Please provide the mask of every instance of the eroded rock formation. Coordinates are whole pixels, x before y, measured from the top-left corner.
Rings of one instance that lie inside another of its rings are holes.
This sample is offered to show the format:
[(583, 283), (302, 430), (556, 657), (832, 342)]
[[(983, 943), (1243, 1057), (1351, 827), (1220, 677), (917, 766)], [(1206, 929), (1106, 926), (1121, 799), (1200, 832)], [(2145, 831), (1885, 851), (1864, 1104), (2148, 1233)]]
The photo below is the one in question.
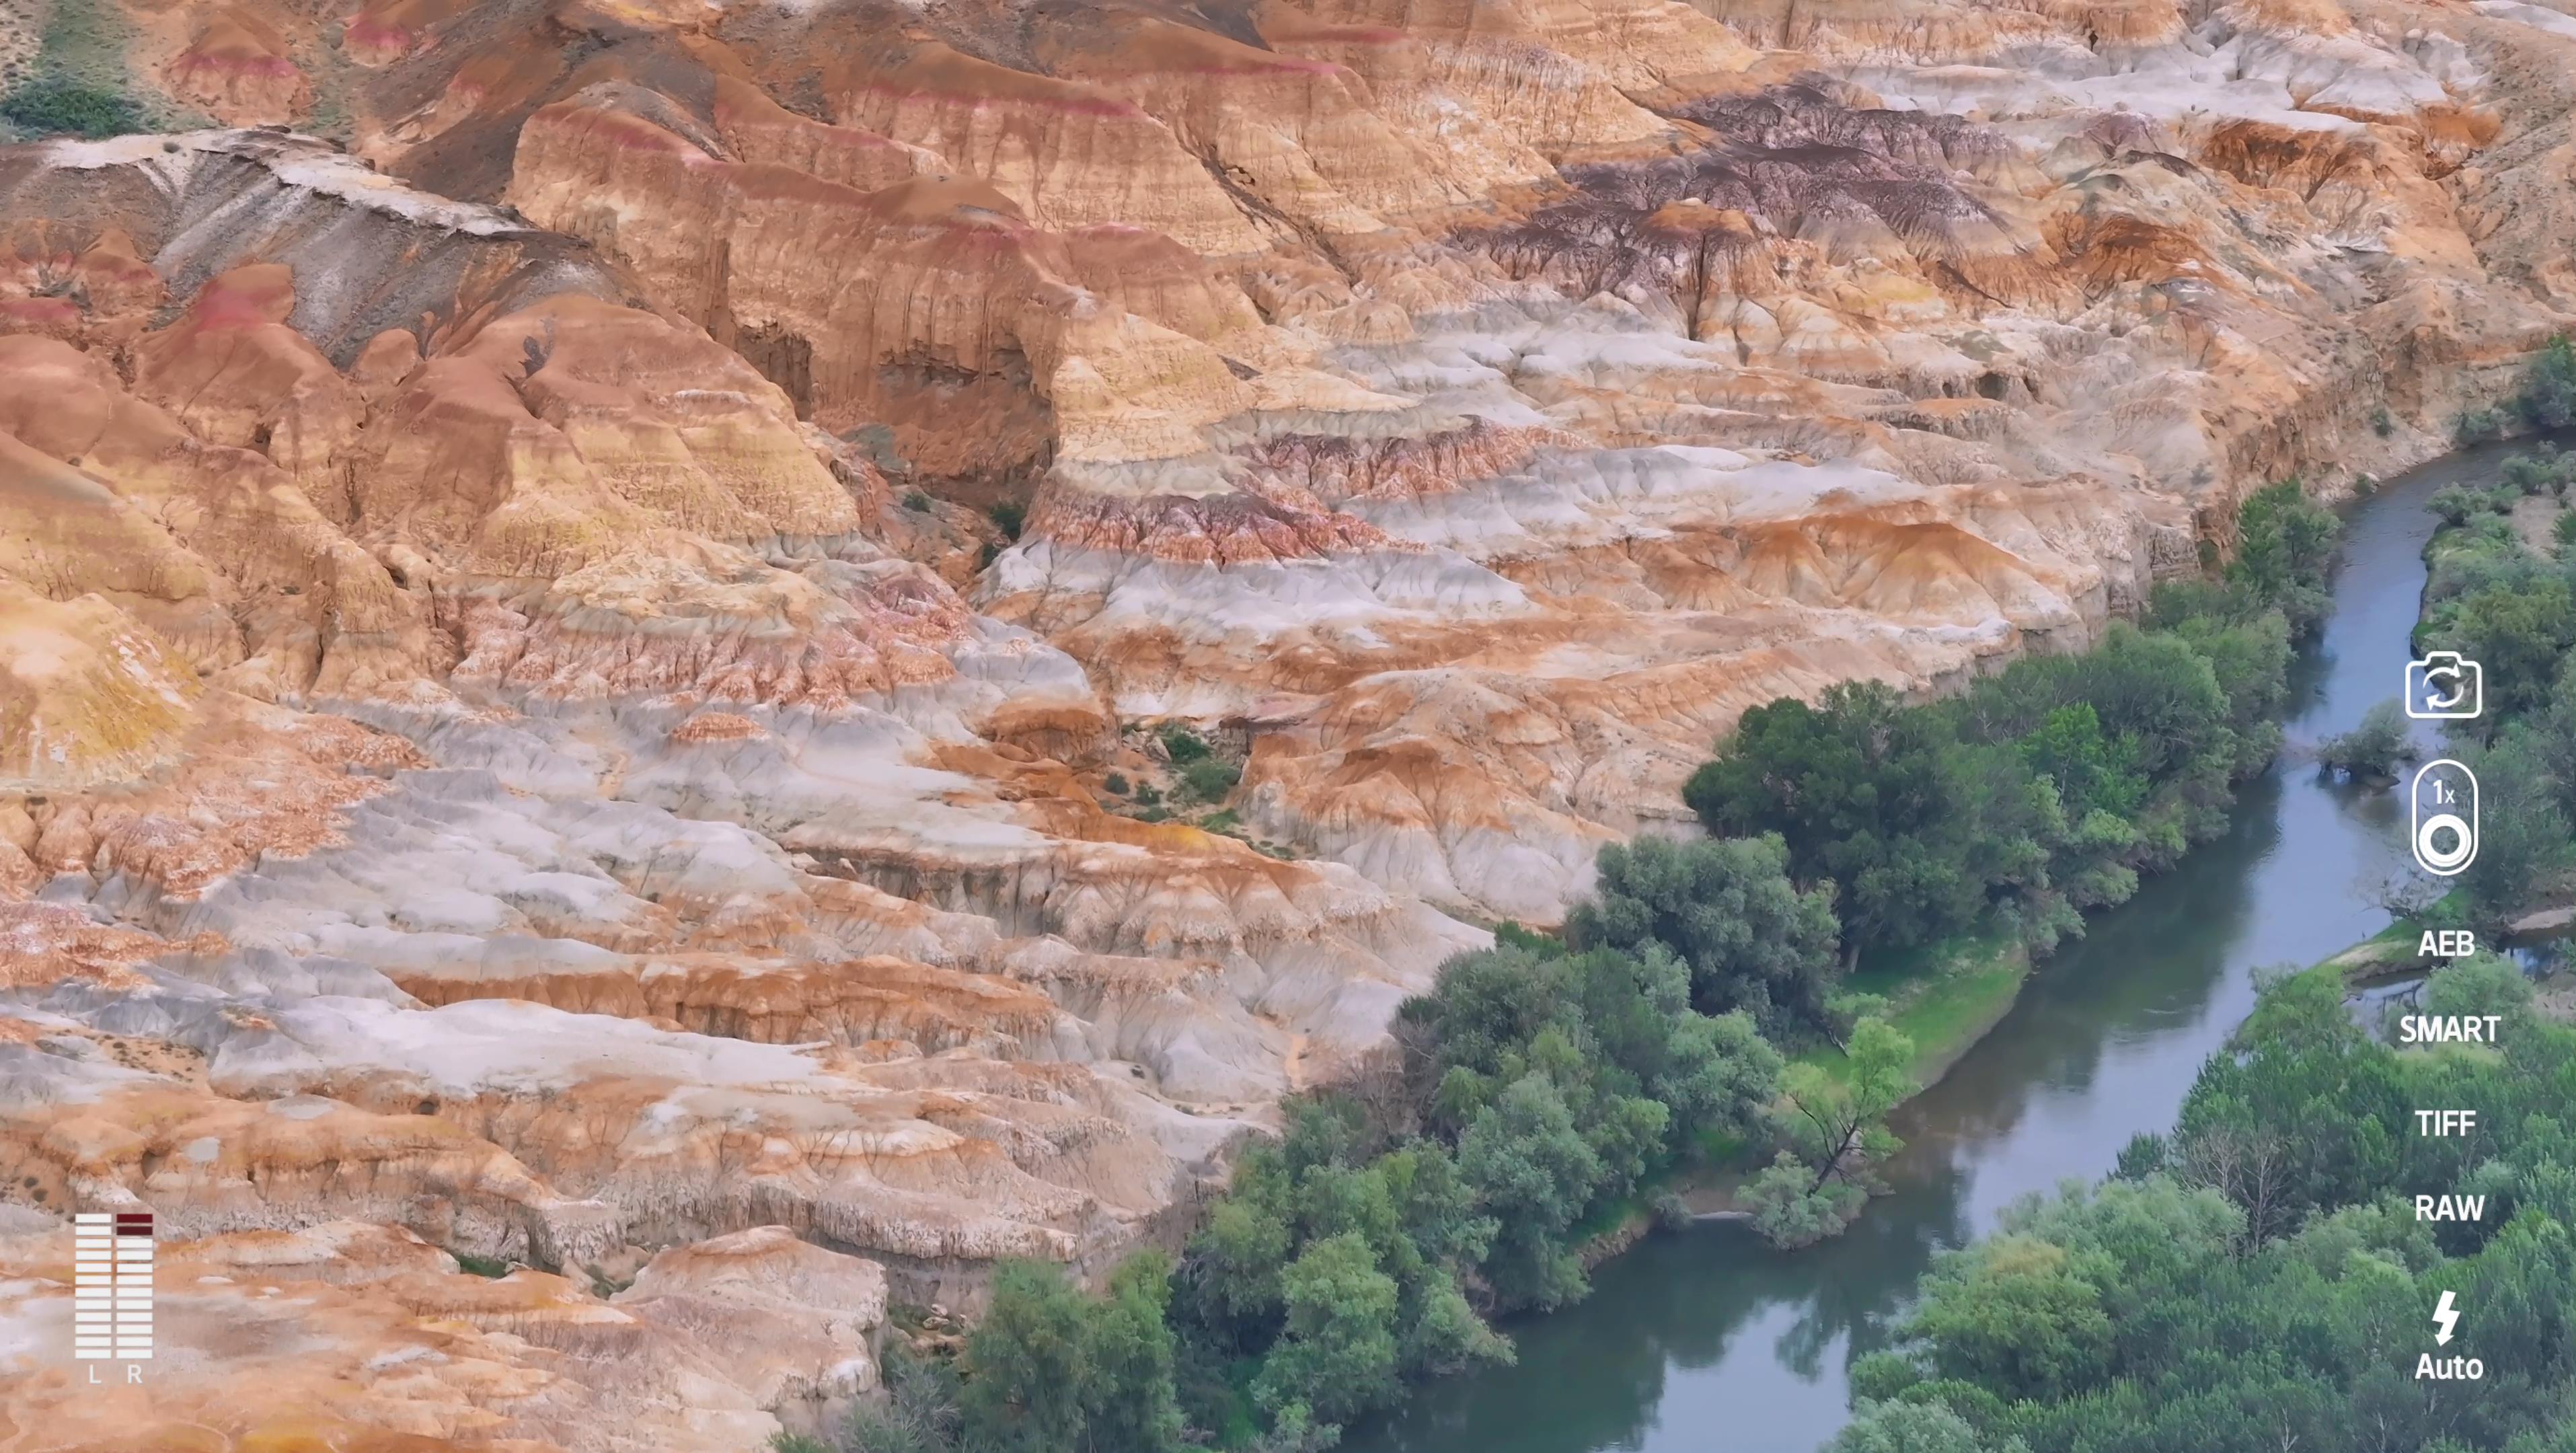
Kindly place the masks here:
[[(344, 15), (248, 1), (123, 11), (126, 73), (189, 131), (0, 147), (0, 1205), (4, 1427), (66, 1429), (49, 1448), (184, 1424), (253, 1444), (290, 1403), (325, 1440), (414, 1434), (465, 1446), (747, 1449), (869, 1387), (885, 1298), (968, 1300), (991, 1258), (1036, 1255), (1090, 1271), (1179, 1229), (1280, 1095), (1380, 1054), (1392, 1009), (1492, 918), (1553, 922), (1607, 840), (1679, 824), (1678, 781), (1746, 706), (1863, 675), (1930, 692), (2021, 651), (2073, 648), (2226, 536), (2245, 490), (2293, 474), (2328, 493), (2426, 455), (2574, 313), (2576, 20), (2537, 3), (2079, 4), (1277, 0), (1234, 10), (370, 0)], [(153, 1208), (189, 1288), (165, 1324), (191, 1357), (128, 1402), (79, 1404), (60, 1348), (67, 1208)], [(1209, 776), (1145, 729), (1171, 722), (1214, 744)]]

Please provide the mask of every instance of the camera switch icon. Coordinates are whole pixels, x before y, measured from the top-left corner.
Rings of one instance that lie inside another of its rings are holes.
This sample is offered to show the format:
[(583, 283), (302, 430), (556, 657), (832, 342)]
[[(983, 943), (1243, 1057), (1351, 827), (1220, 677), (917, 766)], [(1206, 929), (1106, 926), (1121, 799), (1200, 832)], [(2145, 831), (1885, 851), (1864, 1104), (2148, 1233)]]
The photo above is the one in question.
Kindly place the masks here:
[(2449, 651), (2431, 651), (2423, 659), (2409, 662), (2406, 668), (2404, 703), (2408, 717), (2427, 720), (2465, 720), (2477, 718), (2482, 710), (2482, 669), (2479, 663)]
[(2478, 848), (2479, 790), (2475, 775), (2464, 765), (2452, 759), (2437, 759), (2420, 767), (2413, 781), (2410, 810), (2411, 844), (2415, 860), (2424, 871), (2438, 877), (2455, 876), (2473, 864)]

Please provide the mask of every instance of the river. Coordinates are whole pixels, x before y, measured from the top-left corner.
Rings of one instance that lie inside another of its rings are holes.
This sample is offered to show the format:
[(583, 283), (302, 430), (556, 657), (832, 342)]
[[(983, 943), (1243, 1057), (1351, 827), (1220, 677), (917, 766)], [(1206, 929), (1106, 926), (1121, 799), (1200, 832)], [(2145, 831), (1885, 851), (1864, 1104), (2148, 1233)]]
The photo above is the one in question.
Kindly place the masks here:
[(1800, 1253), (1773, 1252), (1739, 1224), (1652, 1237), (1596, 1272), (1592, 1296), (1566, 1311), (1512, 1322), (1519, 1363), (1427, 1385), (1395, 1416), (1354, 1432), (1348, 1453), (1811, 1453), (1847, 1421), (1847, 1369), (1854, 1358), (1881, 1345), (1934, 1254), (1992, 1229), (2002, 1208), (2021, 1195), (2108, 1172), (2132, 1135), (2169, 1128), (2201, 1064), (2252, 1008), (2257, 968), (2315, 963), (2386, 926), (2369, 890), (2405, 858), (2399, 796), (2322, 781), (2306, 748), (2354, 725), (2372, 704), (2398, 696), (2425, 571), (2419, 555), (2434, 525), (2423, 500), (2447, 482), (2493, 483), (2505, 446), (2447, 456), (2395, 480), (2350, 509), (2331, 613), (2320, 639), (2298, 665), (2282, 760), (2243, 791), (2228, 832), (2091, 924), (2087, 937), (2040, 967), (2007, 1017), (1939, 1083), (1898, 1111), (1892, 1127), (1908, 1144), (1887, 1169), (1893, 1186), (1846, 1235)]

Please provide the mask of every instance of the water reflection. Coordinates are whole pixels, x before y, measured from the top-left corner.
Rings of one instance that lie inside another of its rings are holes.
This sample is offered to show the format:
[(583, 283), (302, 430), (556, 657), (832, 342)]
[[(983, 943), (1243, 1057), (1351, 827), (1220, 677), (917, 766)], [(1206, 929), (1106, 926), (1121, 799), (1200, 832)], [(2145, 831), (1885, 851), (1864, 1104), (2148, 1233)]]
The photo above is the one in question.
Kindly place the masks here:
[(1965, 1243), (2017, 1196), (2107, 1171), (2131, 1135), (2168, 1126), (2201, 1062), (2252, 1006), (2254, 968), (2315, 961), (2374, 931), (2385, 921), (2368, 892), (2404, 854), (2393, 793), (2322, 780), (2305, 750), (2398, 693), (2423, 573), (2420, 552), (2432, 524), (2420, 501), (2443, 483), (2492, 481), (2503, 449), (2452, 457), (2396, 482), (2353, 513), (2325, 637), (2298, 669), (2283, 761), (2243, 792), (2228, 833), (2107, 916), (2036, 975), (2007, 1019), (1938, 1086), (1900, 1111), (1895, 1128), (1909, 1143), (1888, 1171), (1895, 1185), (1846, 1236), (1800, 1254), (1773, 1254), (1741, 1226), (1715, 1225), (1652, 1240), (1597, 1272), (1593, 1297), (1565, 1313), (1515, 1322), (1519, 1365), (1431, 1385), (1387, 1423), (1357, 1431), (1345, 1446), (1357, 1453), (1708, 1453), (1810, 1453), (1845, 1421), (1849, 1362), (1878, 1345), (1937, 1250)]

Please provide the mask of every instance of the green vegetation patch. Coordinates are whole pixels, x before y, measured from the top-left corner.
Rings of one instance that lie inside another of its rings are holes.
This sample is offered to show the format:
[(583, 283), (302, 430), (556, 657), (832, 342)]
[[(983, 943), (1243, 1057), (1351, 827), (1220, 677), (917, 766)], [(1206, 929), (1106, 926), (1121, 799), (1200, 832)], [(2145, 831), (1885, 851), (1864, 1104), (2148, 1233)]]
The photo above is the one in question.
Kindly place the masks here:
[[(2506, 481), (2490, 492), (2455, 485), (2436, 492), (2429, 504), (2442, 521), (2424, 550), (2428, 573), (2414, 644), (2418, 652), (2450, 649), (2482, 664), (2485, 711), (2442, 748), (2475, 772), (2483, 789), (2478, 858), (2438, 898), (2422, 884), (2390, 904), (2400, 916), (2428, 927), (2475, 927), (2492, 933), (2537, 903), (2562, 898), (2576, 852), (2576, 702), (2576, 556), (2537, 554), (2506, 513), (2516, 501), (2549, 491), (2557, 478), (2576, 475), (2576, 456), (2543, 448), (2506, 460), (2499, 473)], [(2555, 538), (2576, 538), (2576, 530), (2553, 528)], [(2576, 514), (2561, 513), (2559, 527)]]
[[(2026, 948), (2010, 934), (1990, 925), (1984, 930), (1899, 955), (1847, 981), (1849, 990), (1883, 998), (1887, 1022), (1913, 1042), (1916, 1053), (1909, 1072), (1920, 1086), (1934, 1083), (2011, 1009), (2034, 964)], [(1794, 1062), (1814, 1064), (1839, 1077), (1846, 1071), (1847, 1057), (1830, 1045), (1815, 1047), (1795, 1057)]]
[(1882, 682), (1838, 684), (1813, 704), (1788, 698), (1746, 712), (1735, 734), (1685, 783), (1684, 798), (1714, 835), (1777, 835), (1793, 882), (1831, 886), (1845, 954), (1864, 968), (1880, 953), (1915, 948), (1999, 922), (2037, 954), (2082, 928), (2082, 913), (2127, 900), (2143, 874), (2168, 868), (2191, 845), (2223, 832), (2236, 785), (2272, 759), (2293, 644), (2321, 620), (2337, 522), (2289, 482), (2256, 492), (2242, 510), (2238, 556), (2219, 581), (2160, 586), (2143, 624), (2112, 623), (2095, 649), (2078, 656), (2030, 656), (1946, 701), (1911, 704)]
[[(1713, 835), (1686, 842), (1647, 837), (1599, 854), (1595, 897), (1572, 906), (1560, 937), (1500, 924), (1493, 947), (1454, 956), (1396, 1018), (1396, 1066), (1353, 1091), (1290, 1100), (1281, 1141), (1251, 1146), (1176, 1263), (1140, 1256), (1095, 1295), (1042, 1266), (1005, 1267), (990, 1310), (956, 1359), (888, 1375), (896, 1395), (838, 1437), (840, 1453), (1112, 1448), (1159, 1453), (1195, 1444), (1286, 1453), (1329, 1447), (1343, 1426), (1399, 1399), (1406, 1381), (1511, 1358), (1495, 1316), (1559, 1306), (1587, 1291), (1584, 1244), (1655, 1202), (1661, 1181), (1695, 1154), (1766, 1165), (1740, 1193), (1765, 1236), (1795, 1246), (1838, 1231), (1882, 1185), (1874, 1171), (1895, 1148), (1887, 1114), (2006, 1011), (2033, 955), (2223, 825), (2235, 785), (2273, 755), (2292, 642), (2319, 617), (2335, 522), (2288, 483), (2259, 493), (2245, 508), (2237, 559), (2219, 580), (2159, 591), (2147, 623), (2113, 626), (2093, 653), (2025, 660), (1949, 702), (1911, 703), (1870, 682), (1755, 709), (1687, 793)], [(1232, 812), (1206, 810), (1239, 785), (1239, 764), (1177, 721), (1155, 731), (1176, 783), (1169, 795), (1213, 828), (1240, 830)], [(1162, 814), (1153, 783), (1135, 783), (1138, 817)]]
[[(1970, 1453), (2126, 1448), (2245, 1453), (2289, 1447), (2347, 1447), (2363, 1425), (2371, 1447), (2408, 1453), (2547, 1453), (2576, 1443), (2576, 1233), (2563, 1187), (2576, 1179), (2576, 1143), (2565, 1134), (2564, 1074), (2576, 1063), (2576, 1030), (2533, 1012), (2531, 986), (2509, 961), (2481, 956), (2435, 973), (2412, 1013), (2501, 1016), (2501, 1045), (2402, 1049), (2351, 1012), (2333, 971), (2294, 974), (2268, 985), (2253, 1016), (2204, 1067), (2171, 1132), (2133, 1141), (2111, 1181), (2017, 1202), (1994, 1235), (1937, 1259), (1889, 1349), (1853, 1366), (1857, 1417), (1833, 1451), (1932, 1448)], [(2417, 1106), (2477, 1106), (2482, 1134), (2430, 1138), (2413, 1123)], [(2479, 1196), (2475, 1219), (2420, 1220), (2410, 1191)], [(2418, 1356), (2479, 1358), (2480, 1383), (2419, 1381)], [(2447, 1290), (2466, 1312), (2449, 1347), (2434, 1346), (2428, 1314)]]
[(71, 136), (92, 139), (132, 133), (143, 129), (142, 117), (132, 101), (123, 94), (75, 82), (39, 77), (12, 90), (0, 103), (0, 117), (32, 137)]
[(32, 75), (0, 98), (0, 119), (28, 137), (72, 136), (92, 139), (147, 130), (145, 109), (135, 94), (125, 61), (128, 28), (120, 12), (98, 0), (56, 0), (47, 19)]

